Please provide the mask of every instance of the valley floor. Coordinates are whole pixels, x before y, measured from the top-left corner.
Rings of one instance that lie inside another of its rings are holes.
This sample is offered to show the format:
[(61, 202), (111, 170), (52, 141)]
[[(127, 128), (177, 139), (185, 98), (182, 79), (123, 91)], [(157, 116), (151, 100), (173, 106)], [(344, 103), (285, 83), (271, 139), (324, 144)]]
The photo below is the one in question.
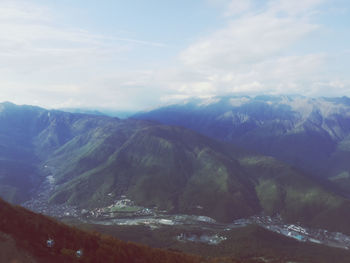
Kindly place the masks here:
[(148, 226), (153, 229), (171, 225), (193, 227), (201, 227), (203, 231), (207, 230), (216, 231), (216, 233), (209, 235), (205, 234), (201, 235), (194, 235), (183, 233), (176, 237), (178, 240), (186, 242), (201, 242), (216, 245), (227, 238), (223, 235), (219, 234), (234, 228), (244, 227), (248, 225), (258, 225), (268, 230), (301, 242), (310, 242), (329, 246), (349, 250), (350, 246), (350, 237), (340, 233), (332, 232), (322, 229), (315, 229), (293, 224), (287, 224), (278, 216), (272, 217), (264, 215), (257, 215), (247, 218), (238, 219), (229, 224), (218, 223), (214, 219), (204, 216), (168, 214), (166, 211), (136, 206), (132, 201), (123, 196), (110, 206), (91, 210), (83, 209), (68, 205), (53, 205), (48, 203), (48, 197), (54, 186), (50, 185), (50, 177), (42, 186), (40, 193), (34, 198), (24, 203), (23, 206), (33, 211), (64, 220), (73, 218), (79, 222), (84, 223), (106, 225), (132, 226), (139, 225)]
[[(30, 210), (57, 218), (65, 222), (72, 223), (79, 226), (84, 225), (90, 225), (110, 227), (126, 227), (146, 227), (151, 230), (168, 229), (172, 227), (175, 229), (170, 236), (166, 237), (167, 240), (171, 239), (177, 242), (188, 244), (200, 244), (219, 247), (221, 243), (229, 239), (235, 229), (238, 229), (256, 225), (282, 236), (296, 240), (301, 243), (322, 245), (349, 250), (350, 246), (350, 237), (341, 233), (329, 232), (323, 229), (314, 229), (295, 224), (288, 224), (284, 222), (280, 216), (271, 217), (266, 215), (257, 215), (247, 218), (238, 219), (229, 224), (220, 223), (211, 218), (204, 216), (170, 214), (165, 211), (161, 211), (156, 208), (148, 208), (135, 205), (133, 201), (128, 199), (124, 196), (115, 199), (114, 203), (108, 206), (89, 210), (76, 207), (64, 204), (60, 205), (53, 205), (48, 202), (48, 198), (56, 186), (53, 175), (49, 173), (45, 180), (42, 184), (36, 196), (22, 205)], [(45, 167), (48, 169), (54, 171), (53, 167)]]

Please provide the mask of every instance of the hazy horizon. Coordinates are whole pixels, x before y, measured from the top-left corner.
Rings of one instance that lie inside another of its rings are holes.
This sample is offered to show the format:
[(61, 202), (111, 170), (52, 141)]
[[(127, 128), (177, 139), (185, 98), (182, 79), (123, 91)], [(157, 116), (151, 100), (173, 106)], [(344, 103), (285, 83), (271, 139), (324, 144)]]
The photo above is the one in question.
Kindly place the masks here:
[(314, 97), (333, 97), (350, 96), (350, 78), (346, 72), (350, 62), (349, 5), (346, 0), (312, 0), (298, 1), (276, 0), (258, 1), (219, 0), (173, 1), (83, 1), (5, 0), (0, 2), (0, 73), (2, 77), (0, 83), (0, 101), (10, 101), (17, 104), (35, 105), (47, 108), (83, 108), (94, 109), (103, 108), (124, 111), (137, 111), (191, 97), (207, 97), (227, 95), (284, 94), (298, 94)]
[(268, 94), (263, 93), (259, 94), (228, 94), (202, 98), (197, 96), (189, 97), (184, 99), (180, 99), (153, 105), (149, 105), (148, 107), (138, 109), (134, 109), (125, 110), (111, 107), (95, 106), (90, 106), (88, 105), (80, 107), (58, 107), (42, 106), (34, 104), (18, 104), (11, 101), (0, 101), (0, 104), (5, 103), (9, 103), (20, 106), (29, 106), (40, 107), (49, 110), (54, 110), (70, 112), (75, 113), (86, 113), (101, 114), (113, 117), (118, 117), (123, 119), (134, 115), (138, 113), (151, 111), (157, 109), (168, 106), (176, 104), (181, 104), (189, 102), (198, 100), (203, 101), (214, 102), (216, 98), (226, 98), (224, 97), (233, 98), (245, 98), (256, 99), (256, 98), (269, 96), (274, 97), (278, 97), (282, 96), (294, 98), (319, 99), (336, 99), (347, 98), (350, 100), (350, 96), (307, 96), (299, 94)]

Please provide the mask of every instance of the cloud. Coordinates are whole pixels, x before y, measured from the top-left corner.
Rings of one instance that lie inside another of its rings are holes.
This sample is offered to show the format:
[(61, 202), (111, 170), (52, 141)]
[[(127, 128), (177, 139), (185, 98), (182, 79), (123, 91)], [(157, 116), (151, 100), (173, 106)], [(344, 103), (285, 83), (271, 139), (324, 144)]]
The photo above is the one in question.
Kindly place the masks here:
[[(336, 56), (327, 50), (319, 49), (315, 40), (324, 32), (324, 26), (320, 22), (320, 14), (327, 11), (321, 7), (328, 0), (307, 0), (301, 1), (271, 0), (267, 1), (207, 0), (225, 9), (218, 18), (221, 26), (203, 35), (199, 35), (189, 44), (180, 43), (185, 46), (178, 54), (170, 53), (181, 48), (177, 43), (170, 47), (160, 42), (127, 37), (120, 35), (108, 35), (65, 24), (53, 11), (42, 6), (34, 5), (30, 1), (2, 0), (0, 6), (0, 100), (11, 100), (16, 103), (33, 103), (48, 107), (100, 106), (122, 109), (140, 109), (163, 102), (183, 99), (193, 96), (205, 98), (218, 95), (246, 93), (300, 93), (310, 95), (330, 94), (350, 95), (350, 85), (347, 71), (349, 50), (334, 50), (342, 53)], [(160, 56), (156, 61), (158, 66), (148, 64), (145, 57)], [(167, 51), (166, 58), (159, 54), (160, 48)], [(314, 42), (307, 41), (314, 37)]]
[(27, 22), (29, 21), (33, 22), (46, 21), (46, 22), (51, 20), (52, 16), (51, 11), (46, 8), (42, 6), (38, 6), (30, 4), (24, 1), (12, 0), (2, 0), (0, 7), (0, 22)]
[[(278, 56), (294, 44), (319, 29), (319, 25), (315, 24), (310, 21), (310, 14), (304, 12), (320, 4), (322, 0), (289, 1), (283, 0), (274, 0), (267, 3), (263, 11), (255, 13), (250, 13), (235, 19), (229, 19), (226, 26), (210, 35), (199, 39), (182, 52), (180, 57), (184, 64), (202, 68), (225, 69), (225, 68), (234, 69), (243, 65), (251, 65), (273, 56)], [(233, 0), (228, 5), (228, 10), (234, 9), (239, 10), (254, 9), (250, 1), (241, 1)], [(233, 7), (242, 5), (241, 9)], [(303, 15), (301, 16), (295, 17), (296, 14)], [(284, 15), (279, 14), (284, 11)]]
[(241, 0), (231, 0), (228, 5), (224, 14), (226, 16), (231, 16), (241, 14), (249, 10), (252, 6), (252, 1), (250, 0), (243, 1)]
[[(127, 50), (127, 46), (106, 41), (102, 41), (100, 37), (80, 29), (68, 28), (55, 24), (46, 9), (40, 7), (27, 5), (23, 6), (6, 4), (5, 6), (0, 4), (0, 13), (5, 15), (1, 18), (0, 29), (0, 68), (6, 68), (7, 71), (17, 73), (19, 72), (26, 73), (36, 72), (42, 70), (46, 71), (55, 70), (60, 67), (78, 66), (83, 64), (92, 60), (99, 60), (109, 56), (111, 52), (121, 52)], [(44, 23), (42, 14), (46, 14)]]
[(279, 0), (273, 0), (268, 3), (268, 11), (273, 13), (277, 13), (277, 14), (281, 12), (286, 14), (289, 15), (303, 15), (306, 13), (311, 11), (311, 13), (316, 12), (314, 8), (326, 1), (324, 0), (305, 0), (301, 1)]
[(257, 15), (244, 17), (231, 21), (226, 28), (220, 30), (209, 36), (199, 40), (186, 49), (181, 55), (181, 58), (185, 64), (209, 68), (211, 67), (216, 69), (225, 68), (234, 68), (243, 64), (251, 64), (262, 60), (271, 56), (276, 55), (300, 39), (319, 27), (306, 21), (300, 21), (296, 19), (288, 17), (277, 17), (264, 13)]
[[(59, 19), (47, 8), (28, 2), (4, 0), (0, 2), (0, 73), (2, 77), (0, 81), (0, 100), (4, 99), (19, 103), (35, 102), (41, 106), (52, 107), (59, 105), (72, 106), (86, 105), (95, 106), (104, 103), (109, 107), (113, 107), (123, 100), (123, 106), (126, 107), (127, 96), (133, 97), (135, 92), (128, 92), (124, 87), (141, 86), (140, 82), (148, 83), (143, 73), (137, 72), (131, 73), (126, 70), (129, 56), (135, 50), (162, 48), (167, 45), (157, 42), (147, 41), (120, 36), (99, 34), (80, 28), (69, 26)], [(114, 75), (114, 82), (108, 79), (109, 75)], [(102, 80), (102, 76), (107, 78)], [(139, 77), (137, 82), (135, 78)], [(124, 91), (125, 95), (121, 95)]]
[[(331, 55), (321, 51), (309, 52), (293, 50), (294, 45), (300, 45), (306, 39), (322, 29), (321, 25), (314, 22), (314, 16), (319, 13), (319, 6), (325, 1), (321, 0), (291, 1), (283, 0), (273, 0), (267, 2), (265, 6), (255, 7), (252, 2), (246, 2), (245, 6), (238, 7), (239, 1), (232, 1), (228, 3), (228, 12), (233, 9), (242, 15), (228, 18), (226, 26), (206, 36), (200, 38), (182, 51), (179, 57), (182, 64), (176, 79), (172, 81), (179, 86), (174, 88), (173, 98), (180, 95), (207, 96), (224, 95), (230, 93), (299, 93), (313, 95), (326, 92), (324, 87), (314, 83), (335, 83), (332, 76), (327, 73), (327, 62)], [(192, 78), (187, 77), (192, 74)]]

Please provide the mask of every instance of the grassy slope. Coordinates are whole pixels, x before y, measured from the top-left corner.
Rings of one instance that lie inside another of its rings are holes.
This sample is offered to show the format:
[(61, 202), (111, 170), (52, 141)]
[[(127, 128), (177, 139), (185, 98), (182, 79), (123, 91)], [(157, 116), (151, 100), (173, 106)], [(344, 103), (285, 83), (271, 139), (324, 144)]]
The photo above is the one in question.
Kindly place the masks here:
[(22, 263), (20, 262), (27, 263), (36, 263), (37, 261), (25, 251), (17, 246), (15, 241), (12, 237), (1, 232), (0, 233), (0, 262), (13, 262)]

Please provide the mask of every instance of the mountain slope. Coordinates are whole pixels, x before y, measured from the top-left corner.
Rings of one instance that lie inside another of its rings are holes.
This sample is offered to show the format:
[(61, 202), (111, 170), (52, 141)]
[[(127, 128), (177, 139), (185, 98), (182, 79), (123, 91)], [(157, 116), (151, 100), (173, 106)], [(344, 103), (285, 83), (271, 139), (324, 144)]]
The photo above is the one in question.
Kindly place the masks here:
[[(87, 132), (91, 129), (103, 123), (111, 121), (111, 118), (98, 117), (89, 115), (62, 113), (58, 111), (49, 111), (41, 108), (30, 106), (18, 106), (8, 102), (0, 104), (0, 195), (11, 202), (20, 203), (28, 199), (39, 184), (43, 179), (44, 174), (41, 170), (41, 165), (44, 160), (56, 150), (80, 133)], [(116, 118), (112, 120), (118, 121)]]
[(20, 262), (35, 263), (37, 262), (28, 252), (23, 249), (19, 248), (16, 244), (16, 241), (10, 236), (5, 234), (0, 231), (0, 262)]
[[(307, 225), (345, 231), (349, 231), (346, 218), (350, 218), (349, 202), (333, 194), (323, 186), (314, 182), (312, 178), (273, 158), (245, 152), (239, 149), (228, 146), (182, 128), (165, 126), (135, 121), (144, 125), (133, 130), (129, 130), (130, 136), (122, 143), (117, 139), (115, 144), (111, 143), (115, 137), (115, 133), (122, 134), (116, 131), (101, 144), (100, 149), (104, 149), (108, 145), (116, 145), (115, 151), (110, 153), (106, 161), (92, 169), (79, 173), (84, 160), (92, 160), (98, 152), (93, 151), (76, 161), (76, 166), (71, 172), (77, 176), (63, 184), (57, 190), (52, 197), (51, 202), (66, 202), (87, 207), (99, 207), (111, 204), (115, 197), (124, 195), (133, 200), (139, 205), (150, 207), (156, 206), (161, 209), (176, 213), (185, 213), (211, 216), (219, 221), (230, 222), (235, 218), (239, 218), (262, 212), (273, 214), (279, 213), (287, 220), (293, 222), (299, 221)], [(335, 219), (333, 213), (344, 215)], [(132, 119), (128, 123), (136, 123)], [(82, 148), (86, 147), (83, 143)]]
[[(196, 213), (201, 213), (224, 221), (253, 214), (259, 210), (259, 206), (252, 183), (245, 176), (238, 162), (225, 156), (225, 152), (220, 149), (221, 145), (205, 137), (180, 128), (155, 125), (149, 125), (138, 130), (110, 155), (106, 162), (95, 168), (79, 175), (62, 186), (54, 196), (53, 201), (70, 202), (74, 204), (81, 204), (89, 206), (104, 205), (112, 198), (108, 196), (118, 196), (125, 194), (138, 204), (150, 207), (155, 206), (173, 212), (194, 213), (199, 205), (203, 208)], [(91, 192), (95, 193), (92, 198), (88, 198)]]
[(254, 98), (245, 96), (246, 97), (220, 97), (209, 99), (193, 99), (180, 104), (176, 104), (137, 114), (133, 118), (154, 120), (171, 125), (178, 125), (189, 128), (219, 140), (231, 142), (244, 148), (256, 151), (260, 153), (273, 156), (312, 173), (318, 176), (332, 176), (339, 171), (350, 171), (345, 162), (339, 162), (338, 160), (346, 159), (346, 154), (338, 148), (345, 143), (350, 133), (350, 99), (345, 97), (341, 98), (321, 98), (315, 99), (298, 96), (259, 96)]
[[(347, 223), (349, 218), (349, 202), (333, 193), (326, 187), (316, 182), (310, 177), (275, 159), (245, 152), (240, 149), (219, 142), (184, 128), (161, 125), (153, 122), (137, 120), (122, 120), (108, 117), (50, 111), (33, 107), (2, 104), (3, 109), (0, 114), (2, 120), (0, 138), (5, 137), (9, 140), (0, 141), (2, 145), (7, 145), (10, 140), (14, 141), (16, 153), (12, 156), (5, 151), (1, 153), (7, 165), (0, 175), (5, 187), (11, 187), (20, 193), (24, 191), (38, 191), (38, 184), (24, 185), (23, 180), (42, 181), (49, 176), (52, 182), (49, 197), (51, 204), (63, 203), (75, 205), (79, 208), (100, 208), (114, 203), (125, 195), (140, 206), (153, 207), (173, 213), (183, 213), (209, 216), (219, 221), (230, 222), (234, 219), (248, 216), (262, 212), (273, 214), (279, 213), (288, 221), (297, 221), (314, 226), (350, 233), (350, 227)], [(35, 167), (33, 173), (20, 173), (18, 177), (14, 176), (15, 166), (8, 164), (15, 162), (17, 154), (25, 157), (20, 160)], [(1, 196), (8, 193), (1, 187)], [(333, 217), (335, 213), (342, 216)]]

